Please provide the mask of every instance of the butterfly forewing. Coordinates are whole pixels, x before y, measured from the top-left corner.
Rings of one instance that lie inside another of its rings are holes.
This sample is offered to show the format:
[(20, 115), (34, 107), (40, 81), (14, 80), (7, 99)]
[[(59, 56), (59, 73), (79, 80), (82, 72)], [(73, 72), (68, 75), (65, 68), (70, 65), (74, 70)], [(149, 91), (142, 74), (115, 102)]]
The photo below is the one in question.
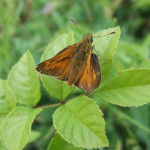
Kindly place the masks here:
[(69, 66), (72, 56), (73, 56), (76, 45), (75, 43), (74, 45), (68, 46), (68, 47), (64, 49), (60, 52), (54, 57), (39, 64), (36, 69), (41, 73), (48, 75), (54, 76), (59, 79), (66, 81), (67, 79), (68, 71), (70, 70), (69, 68), (70, 64)]

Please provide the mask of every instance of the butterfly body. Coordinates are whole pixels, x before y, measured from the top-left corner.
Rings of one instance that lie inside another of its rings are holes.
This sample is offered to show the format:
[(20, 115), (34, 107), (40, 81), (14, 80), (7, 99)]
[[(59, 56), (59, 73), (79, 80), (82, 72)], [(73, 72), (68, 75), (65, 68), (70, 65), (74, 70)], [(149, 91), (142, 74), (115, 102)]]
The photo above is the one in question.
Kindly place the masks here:
[(89, 94), (93, 92), (93, 89), (97, 88), (99, 86), (101, 79), (101, 75), (100, 71), (99, 62), (97, 55), (93, 54), (92, 53), (92, 49), (93, 35), (88, 33), (83, 36), (83, 37), (81, 41), (68, 47), (64, 49), (55, 56), (54, 57), (39, 64), (36, 69), (40, 72), (49, 75), (54, 76), (58, 79), (65, 81), (67, 81), (67, 84), (71, 86), (74, 85), (84, 90)]
[(70, 69), (70, 74), (68, 80), (68, 85), (71, 85), (77, 82), (77, 81), (81, 75), (83, 71), (85, 66), (86, 66), (86, 62), (91, 50), (92, 50), (92, 48), (89, 38), (83, 38), (76, 46), (74, 56), (72, 59), (71, 63), (70, 64), (70, 68), (74, 68), (71, 70)]

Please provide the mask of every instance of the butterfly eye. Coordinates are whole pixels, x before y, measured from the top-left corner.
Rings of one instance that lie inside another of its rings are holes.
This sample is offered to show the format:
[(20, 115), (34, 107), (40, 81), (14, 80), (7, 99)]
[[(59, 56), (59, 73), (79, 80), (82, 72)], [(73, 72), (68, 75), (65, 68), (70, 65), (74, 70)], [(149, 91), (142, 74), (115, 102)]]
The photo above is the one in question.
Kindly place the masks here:
[(93, 42), (93, 38), (91, 36), (90, 40), (91, 44)]

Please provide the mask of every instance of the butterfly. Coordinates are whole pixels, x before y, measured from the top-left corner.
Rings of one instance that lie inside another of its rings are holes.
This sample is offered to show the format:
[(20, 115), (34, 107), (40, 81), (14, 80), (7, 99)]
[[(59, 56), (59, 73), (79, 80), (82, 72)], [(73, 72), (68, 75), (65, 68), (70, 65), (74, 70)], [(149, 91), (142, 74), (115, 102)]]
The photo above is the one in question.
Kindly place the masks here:
[[(85, 34), (80, 42), (76, 43), (65, 48), (52, 58), (42, 62), (41, 63), (37, 65), (36, 70), (41, 73), (44, 74), (56, 77), (58, 79), (64, 81), (66, 81), (69, 86), (70, 86), (74, 85), (90, 94), (94, 91), (93, 90), (99, 86), (101, 81), (101, 74), (98, 56), (96, 54), (92, 54), (92, 52), (94, 48), (94, 46), (92, 46), (93, 39), (93, 35), (89, 33), (88, 33), (86, 34)], [(113, 34), (115, 32), (113, 32), (109, 34)]]

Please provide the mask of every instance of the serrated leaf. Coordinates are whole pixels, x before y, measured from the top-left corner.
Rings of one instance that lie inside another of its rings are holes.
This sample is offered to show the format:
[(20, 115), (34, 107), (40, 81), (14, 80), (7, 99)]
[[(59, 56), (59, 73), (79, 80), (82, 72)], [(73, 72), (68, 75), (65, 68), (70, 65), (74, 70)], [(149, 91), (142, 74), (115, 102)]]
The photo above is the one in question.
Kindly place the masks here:
[(8, 149), (15, 150), (21, 150), (25, 145), (31, 132), (31, 126), (33, 121), (35, 117), (41, 110), (42, 109), (35, 109), (35, 110), (31, 108), (20, 106), (18, 107), (17, 107), (12, 111), (9, 113), (2, 127), (1, 134), (2, 138), (8, 148)]
[(7, 82), (8, 81), (2, 80), (0, 80), (0, 113), (6, 113), (10, 112), (13, 108), (15, 108), (17, 101), (17, 100), (14, 94), (10, 88)]
[[(108, 34), (112, 32), (115, 32), (115, 34), (110, 35), (102, 37), (95, 37), (93, 41), (93, 45), (94, 45), (96, 50), (104, 59), (100, 58), (99, 59), (100, 65), (102, 76), (102, 81), (103, 81), (109, 77), (109, 76), (112, 72), (113, 68), (113, 61), (115, 51), (118, 41), (120, 37), (120, 28), (118, 27), (114, 27), (116, 28), (111, 28), (97, 32), (97, 33), (93, 35), (95, 36), (99, 36)], [(105, 59), (109, 59), (107, 60), (103, 60)], [(111, 61), (107, 61), (109, 60), (113, 60)], [(93, 51), (95, 54), (94, 50)]]
[(105, 147), (109, 145), (105, 133), (105, 124), (104, 120), (102, 116), (102, 112), (100, 110), (98, 106), (93, 100), (88, 98), (84, 96), (80, 96), (73, 99), (68, 102), (62, 106), (61, 106), (54, 112), (53, 119), (54, 125), (57, 130), (57, 131), (67, 142), (72, 144), (75, 146), (89, 149), (96, 148), (100, 148)]
[(34, 61), (32, 56), (30, 52), (28, 50), (22, 57), (17, 64), (13, 67), (8, 76), (8, 82), (10, 86), (15, 94), (17, 98), (19, 103), (27, 105), (35, 106), (38, 102), (40, 99), (41, 95), (39, 81), (36, 70), (35, 69)]
[(92, 94), (94, 95), (96, 99), (101, 99), (111, 103), (123, 106), (139, 106), (144, 104), (150, 102), (150, 69), (133, 69), (129, 70), (126, 70), (119, 74), (115, 77), (108, 83), (101, 88), (94, 92), (96, 93)]
[(54, 136), (47, 150), (82, 150), (84, 149), (80, 148), (73, 146), (73, 145), (68, 143), (62, 138), (61, 137), (59, 134), (56, 134), (55, 138)]
[[(74, 89), (74, 87), (72, 87), (68, 86), (65, 82), (58, 80), (51, 76), (43, 75), (41, 75), (41, 78), (44, 86), (50, 95), (51, 95), (56, 98), (60, 100), (64, 100)], [(42, 61), (43, 61), (51, 58), (57, 54), (60, 51), (66, 47), (73, 44), (74, 40), (73, 35), (72, 33), (67, 33), (69, 34), (64, 34), (58, 37), (54, 42), (49, 44), (46, 49), (42, 56), (41, 62)]]

